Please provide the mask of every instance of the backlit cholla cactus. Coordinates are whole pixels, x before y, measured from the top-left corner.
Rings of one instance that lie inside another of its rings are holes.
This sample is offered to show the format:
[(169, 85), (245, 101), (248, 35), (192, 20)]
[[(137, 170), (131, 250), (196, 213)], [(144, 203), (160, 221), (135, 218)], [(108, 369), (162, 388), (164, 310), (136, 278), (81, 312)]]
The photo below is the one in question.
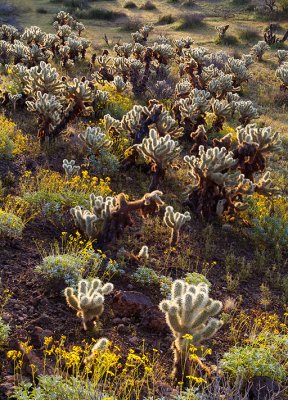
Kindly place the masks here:
[(187, 79), (183, 79), (176, 84), (175, 90), (175, 94), (176, 98), (187, 98), (192, 90), (192, 86), (189, 80)]
[(111, 147), (112, 142), (108, 138), (105, 133), (103, 133), (99, 127), (87, 127), (86, 131), (85, 132), (80, 134), (79, 138), (85, 142), (88, 148), (91, 152), (95, 154), (97, 153), (98, 154), (101, 149)]
[(64, 85), (60, 78), (58, 73), (55, 68), (52, 67), (51, 64), (48, 64), (43, 61), (41, 61), (39, 66), (32, 67), (28, 72), (29, 74), (27, 78), (27, 84), (25, 89), (26, 93), (34, 95), (39, 91), (43, 94), (45, 93), (53, 95), (57, 97), (58, 99), (62, 97), (63, 93)]
[(207, 90), (212, 94), (212, 96), (220, 100), (224, 98), (227, 94), (228, 92), (232, 92), (240, 90), (240, 88), (239, 87), (235, 88), (234, 86), (233, 77), (231, 74), (226, 74), (221, 71), (220, 72), (217, 77), (214, 78), (210, 80), (207, 86)]
[(14, 112), (16, 108), (16, 104), (18, 100), (19, 101), (22, 97), (22, 94), (14, 94), (13, 96), (13, 94), (9, 92), (8, 95), (9, 100), (12, 105)]
[(169, 63), (169, 62), (174, 56), (174, 51), (173, 47), (169, 44), (164, 44), (154, 43), (153, 48), (152, 46), (153, 54), (153, 55), (159, 63), (165, 64), (165, 65)]
[(127, 87), (127, 83), (125, 82), (124, 82), (123, 78), (119, 76), (115, 76), (114, 81), (113, 79), (113, 84), (116, 89), (117, 92), (120, 93), (124, 91)]
[(79, 78), (74, 78), (72, 82), (68, 82), (66, 85), (66, 94), (65, 92), (66, 97), (70, 102), (69, 107), (75, 117), (80, 114), (89, 115), (92, 110), (92, 106), (89, 105), (93, 102), (93, 96), (91, 88), (89, 84), (89, 81), (85, 80), (84, 82), (78, 79)]
[(125, 227), (132, 224), (132, 218), (130, 214), (132, 212), (138, 211), (143, 218), (158, 212), (160, 208), (164, 203), (161, 199), (162, 192), (158, 191), (154, 191), (146, 194), (141, 198), (133, 201), (128, 201), (124, 193), (118, 194), (116, 198), (112, 197), (105, 197), (90, 195), (90, 201), (91, 211), (84, 210), (78, 205), (70, 210), (76, 226), (91, 240), (97, 239), (97, 245), (111, 242), (121, 234), (122, 234)]
[(35, 96), (37, 97), (32, 101), (26, 101), (28, 111), (32, 112), (36, 112), (38, 114), (38, 118), (39, 127), (38, 132), (38, 136), (43, 142), (45, 139), (45, 137), (49, 138), (51, 132), (54, 127), (60, 122), (62, 109), (62, 105), (55, 96), (49, 93), (42, 94), (39, 90)]
[(183, 214), (179, 212), (174, 212), (174, 210), (172, 206), (167, 206), (165, 212), (163, 220), (164, 222), (171, 230), (170, 246), (174, 247), (175, 246), (176, 246), (179, 240), (180, 230), (183, 225), (187, 222), (191, 220), (191, 217), (189, 212), (187, 211)]
[(133, 49), (133, 44), (131, 43), (123, 43), (122, 45), (116, 44), (113, 49), (119, 57), (123, 57), (128, 58), (131, 56)]
[(103, 285), (100, 279), (94, 279), (90, 282), (84, 279), (79, 282), (77, 295), (74, 294), (74, 289), (70, 287), (66, 288), (64, 293), (66, 298), (67, 303), (69, 306), (77, 311), (77, 316), (82, 319), (83, 326), (85, 330), (94, 328), (96, 321), (98, 321), (104, 310), (104, 296), (108, 295), (113, 291), (114, 287), (112, 283), (107, 283)]
[(76, 164), (75, 160), (68, 161), (67, 159), (63, 159), (63, 163), (62, 166), (68, 179), (72, 178), (74, 176), (78, 175), (80, 170), (80, 166), (74, 165)]
[(245, 61), (237, 59), (230, 57), (227, 62), (226, 67), (228, 73), (232, 74), (234, 82), (234, 84), (236, 87), (240, 86), (243, 82), (247, 82), (250, 79), (251, 75), (246, 66)]
[(19, 36), (19, 31), (14, 26), (7, 24), (2, 24), (0, 27), (0, 40), (7, 41), (5, 42), (13, 43), (15, 39), (17, 39)]
[(229, 25), (222, 25), (220, 26), (216, 26), (215, 28), (218, 33), (218, 36), (220, 40), (223, 39), (229, 27)]
[(263, 56), (267, 50), (268, 51), (270, 48), (270, 46), (264, 41), (259, 41), (257, 44), (252, 47), (251, 52), (258, 61), (262, 61), (263, 60)]
[(173, 111), (174, 111), (175, 117), (178, 121), (178, 123), (182, 125), (184, 129), (184, 135), (186, 138), (190, 138), (191, 133), (196, 130), (198, 125), (205, 123), (205, 113), (210, 110), (210, 101), (211, 95), (208, 91), (195, 88), (190, 93), (189, 97), (184, 98), (180, 98), (179, 102), (175, 103)]
[(149, 133), (149, 138), (144, 138), (141, 144), (137, 146), (137, 150), (141, 153), (148, 162), (152, 163), (151, 169), (154, 174), (150, 185), (149, 190), (150, 191), (157, 189), (159, 184), (160, 179), (164, 179), (165, 171), (172, 162), (179, 154), (181, 150), (178, 142), (173, 140), (170, 135), (166, 135), (161, 138), (155, 129), (151, 129)]
[(131, 34), (131, 36), (134, 42), (136, 43), (145, 44), (147, 41), (149, 34), (153, 29), (153, 25), (144, 25), (143, 27), (139, 29), (140, 30), (136, 32)]
[(284, 62), (276, 71), (276, 77), (281, 80), (281, 83), (280, 90), (287, 91), (288, 89), (288, 62)]
[(39, 46), (39, 45), (43, 45), (45, 41), (45, 38), (46, 34), (37, 26), (32, 26), (28, 28), (25, 28), (24, 32), (21, 36), (21, 40), (27, 43), (28, 45), (35, 44)]
[(11, 47), (11, 53), (14, 58), (14, 64), (16, 64), (21, 63), (25, 65), (26, 64), (29, 62), (30, 55), (30, 51), (29, 47), (25, 45), (19, 40), (15, 40), (12, 46)]
[(34, 44), (30, 47), (30, 59), (29, 64), (33, 66), (37, 65), (42, 61), (48, 61), (49, 58), (51, 53), (45, 50), (45, 53), (38, 45)]
[(189, 381), (189, 376), (194, 375), (193, 366), (194, 359), (189, 359), (189, 347), (192, 345), (198, 347), (203, 341), (213, 337), (223, 324), (221, 320), (214, 318), (222, 310), (222, 302), (213, 300), (209, 296), (209, 288), (204, 282), (197, 285), (189, 284), (182, 280), (175, 280), (172, 285), (171, 300), (163, 300), (159, 305), (161, 311), (165, 313), (167, 323), (174, 337), (174, 341), (172, 345), (174, 352), (174, 366), (172, 376), (177, 382), (184, 382), (184, 387)]
[(249, 101), (237, 101), (235, 104), (235, 111), (239, 113), (239, 121), (241, 125), (245, 126), (251, 123), (252, 119), (256, 119), (260, 117), (258, 111), (254, 105), (253, 102), (248, 100)]
[(150, 256), (149, 255), (149, 251), (148, 246), (144, 245), (140, 250), (137, 256), (140, 261), (144, 261), (144, 262), (148, 261)]
[(27, 67), (21, 64), (17, 64), (12, 67), (12, 70), (13, 76), (17, 84), (17, 86), (22, 93), (23, 91), (28, 79), (29, 73), (29, 71)]
[(236, 211), (235, 203), (237, 200), (238, 193), (234, 191), (232, 196), (232, 192), (229, 188), (235, 188), (238, 186), (241, 173), (235, 169), (238, 162), (234, 157), (233, 152), (228, 152), (225, 147), (220, 148), (216, 147), (205, 150), (202, 144), (199, 148), (199, 156), (185, 156), (184, 160), (190, 167), (188, 174), (191, 179), (191, 183), (187, 191), (188, 197), (187, 204), (195, 213), (203, 216), (208, 219), (216, 215), (217, 204), (220, 200), (225, 201), (225, 210), (228, 214)]
[(220, 101), (217, 99), (213, 98), (211, 101), (211, 110), (214, 114), (216, 117), (215, 121), (213, 123), (213, 128), (217, 131), (221, 131), (219, 130), (223, 129), (223, 125), (227, 117), (228, 118), (231, 114), (231, 106), (227, 100), (224, 100)]
[(277, 53), (278, 60), (279, 64), (280, 65), (285, 62), (288, 61), (288, 51), (286, 50), (278, 50)]
[(234, 157), (238, 159), (238, 167), (245, 176), (252, 181), (254, 181), (255, 172), (264, 171), (266, 167), (266, 158), (269, 153), (281, 151), (281, 138), (279, 132), (273, 132), (271, 127), (258, 128), (255, 124), (250, 124), (245, 127), (238, 127), (237, 130), (238, 147), (234, 152)]
[(101, 357), (101, 353), (105, 351), (108, 347), (110, 343), (108, 339), (103, 337), (104, 338), (100, 338), (94, 345), (91, 350), (91, 351), (90, 355), (85, 358), (84, 361), (85, 364), (89, 364), (89, 363), (93, 362), (94, 359), (99, 359), (99, 354)]
[(181, 56), (182, 54), (182, 50), (185, 49), (189, 49), (194, 42), (192, 38), (188, 36), (186, 38), (182, 37), (180, 39), (176, 39), (175, 42), (176, 50), (177, 54)]

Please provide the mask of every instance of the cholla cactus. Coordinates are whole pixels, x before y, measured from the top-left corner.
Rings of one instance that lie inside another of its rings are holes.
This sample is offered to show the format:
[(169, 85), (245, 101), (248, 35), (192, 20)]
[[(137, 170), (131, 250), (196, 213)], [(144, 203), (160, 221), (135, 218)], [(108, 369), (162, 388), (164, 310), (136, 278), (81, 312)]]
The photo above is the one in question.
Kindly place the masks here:
[(26, 42), (29, 46), (30, 45), (33, 43), (37, 45), (43, 45), (45, 41), (46, 34), (37, 26), (32, 26), (28, 28), (25, 28), (24, 32), (21, 36), (21, 40)]
[(218, 36), (221, 41), (224, 37), (229, 27), (229, 24), (227, 25), (216, 26), (215, 28), (218, 33)]
[(174, 212), (174, 210), (172, 206), (167, 206), (165, 212), (163, 220), (164, 222), (171, 230), (170, 246), (174, 247), (175, 246), (176, 246), (179, 240), (179, 236), (181, 227), (187, 222), (191, 220), (191, 217), (189, 212), (187, 211), (183, 214), (179, 212)]
[(131, 34), (132, 38), (135, 43), (145, 44), (148, 38), (149, 34), (153, 29), (153, 25), (149, 24), (151, 25), (145, 25), (136, 32)]
[(128, 58), (131, 56), (133, 49), (133, 44), (131, 43), (123, 43), (122, 45), (116, 44), (113, 49), (119, 57), (123, 57)]
[(115, 87), (117, 92), (120, 93), (124, 91), (127, 87), (127, 83), (125, 82), (124, 82), (123, 78), (119, 76), (115, 76), (113, 83)]
[(108, 348), (109, 344), (110, 343), (108, 339), (103, 337), (104, 338), (100, 338), (94, 345), (91, 350), (91, 354), (84, 359), (84, 363), (87, 364), (88, 364), (93, 361), (96, 357), (98, 358), (100, 354)]
[(278, 50), (277, 53), (278, 61), (280, 66), (283, 62), (284, 62), (288, 61), (288, 51), (286, 50)]
[(251, 52), (255, 57), (258, 61), (262, 61), (263, 60), (263, 56), (267, 50), (268, 51), (270, 48), (270, 46), (264, 41), (259, 41), (257, 44), (252, 47)]
[(245, 126), (252, 122), (250, 120), (259, 118), (259, 115), (258, 111), (254, 105), (252, 101), (237, 101), (235, 104), (235, 111), (236, 111), (240, 114), (239, 121), (243, 126)]
[(18, 100), (19, 101), (22, 97), (22, 94), (14, 94), (13, 96), (13, 94), (9, 92), (8, 95), (9, 100), (12, 105), (14, 112), (16, 108), (16, 104)]
[(201, 342), (210, 338), (220, 329), (223, 324), (221, 320), (214, 318), (222, 309), (222, 302), (213, 300), (209, 296), (209, 288), (204, 282), (197, 285), (189, 284), (182, 280), (175, 280), (172, 285), (171, 300), (164, 300), (159, 304), (160, 310), (164, 312), (166, 317), (166, 321), (174, 337), (174, 341), (172, 347), (174, 351), (174, 367), (172, 377), (178, 381), (182, 381), (185, 385), (189, 380), (189, 375), (194, 375), (192, 372), (192, 365), (194, 360), (189, 360), (189, 348), (191, 344), (197, 347)]
[(0, 27), (0, 40), (6, 41), (11, 43), (15, 42), (13, 41), (19, 37), (19, 32), (14, 26), (6, 24), (2, 24)]
[(70, 287), (66, 288), (64, 293), (66, 298), (67, 303), (69, 306), (77, 311), (77, 316), (82, 319), (83, 326), (85, 330), (94, 328), (96, 322), (102, 314), (104, 310), (104, 296), (108, 295), (113, 291), (114, 287), (112, 283), (107, 283), (103, 285), (100, 279), (94, 279), (90, 282), (87, 280), (81, 280), (78, 285), (78, 290), (77, 297), (74, 293), (74, 289)]
[(284, 62), (276, 71), (276, 77), (280, 79), (282, 83), (280, 87), (280, 89), (284, 91), (288, 90), (288, 62)]
[(175, 90), (175, 94), (177, 98), (183, 98), (188, 97), (192, 89), (192, 86), (189, 80), (187, 79), (183, 79), (176, 84)]
[(189, 49), (190, 47), (194, 42), (192, 38), (188, 36), (186, 38), (182, 37), (179, 39), (175, 40), (176, 51), (178, 55), (182, 55), (182, 50), (185, 49)]
[(220, 101), (217, 99), (212, 99), (211, 104), (211, 109), (214, 114), (215, 114), (216, 118), (215, 122), (213, 123), (213, 127), (216, 131), (220, 131), (223, 127), (226, 118), (228, 118), (231, 114), (231, 105), (225, 100)]
[(121, 234), (126, 226), (132, 224), (132, 219), (130, 213), (138, 210), (141, 216), (144, 218), (157, 212), (164, 203), (161, 199), (162, 192), (158, 191), (154, 191), (150, 193), (147, 193), (140, 199), (133, 201), (127, 201), (125, 194), (121, 192), (116, 198), (110, 197), (104, 198), (100, 196), (91, 195), (90, 200), (91, 208), (91, 212), (87, 210), (83, 210), (78, 206), (70, 210), (76, 226), (92, 240), (97, 239), (97, 243), (98, 245), (110, 242), (112, 241)]
[(233, 92), (241, 89), (239, 87), (235, 88), (234, 86), (233, 77), (231, 74), (226, 74), (221, 71), (218, 75), (218, 76), (214, 78), (208, 83), (207, 88), (207, 89), (215, 98), (220, 99), (227, 95), (228, 92)]
[(28, 74), (26, 89), (25, 87), (25, 92), (29, 94), (36, 94), (39, 90), (42, 94), (46, 93), (56, 96), (59, 100), (62, 96), (64, 87), (63, 82), (59, 79), (59, 75), (55, 68), (52, 67), (51, 64), (47, 64), (43, 61), (41, 61), (39, 66), (32, 67), (29, 71), (29, 76)]
[(28, 111), (37, 113), (39, 117), (39, 125), (38, 136), (43, 142), (45, 138), (49, 138), (52, 129), (59, 124), (61, 118), (62, 106), (58, 99), (54, 95), (46, 93), (42, 94), (39, 90), (34, 101), (27, 101), (26, 103)]
[(23, 64), (27, 64), (29, 60), (30, 56), (30, 51), (29, 47), (24, 45), (20, 40), (15, 40), (12, 46), (11, 47), (11, 53), (14, 58), (14, 64), (22, 63)]
[(232, 74), (234, 80), (234, 84), (235, 86), (239, 86), (244, 82), (248, 81), (250, 79), (251, 75), (246, 66), (245, 61), (237, 59), (230, 57), (226, 65), (227, 71), (228, 73)]
[(83, 210), (80, 206), (76, 206), (76, 207), (70, 209), (70, 212), (73, 218), (75, 224), (90, 240), (94, 240), (97, 236), (99, 233), (99, 226), (98, 222), (99, 218), (88, 210)]
[(159, 137), (159, 135), (155, 129), (151, 129), (149, 133), (149, 138), (144, 138), (141, 144), (137, 146), (137, 150), (141, 153), (148, 162), (152, 162), (152, 171), (155, 172), (153, 176), (152, 181), (150, 185), (149, 191), (156, 190), (159, 184), (159, 180), (164, 177), (166, 169), (171, 163), (179, 154), (181, 149), (179, 146), (178, 142), (173, 140), (168, 134), (163, 137)]
[(143, 260), (145, 262), (149, 260), (149, 251), (148, 246), (144, 245), (140, 250), (137, 256), (139, 260)]
[(76, 164), (75, 160), (68, 161), (67, 159), (63, 159), (63, 163), (62, 166), (68, 179), (72, 178), (74, 176), (78, 175), (80, 170), (80, 166), (74, 165)]
[(252, 181), (254, 181), (254, 173), (260, 171), (264, 171), (266, 164), (265, 155), (275, 151), (276, 152), (281, 149), (281, 140), (279, 132), (273, 132), (271, 127), (258, 128), (255, 124), (250, 124), (245, 127), (238, 127), (237, 130), (238, 148), (234, 151), (234, 155), (238, 160), (238, 166), (243, 174)]
[(160, 63), (167, 65), (169, 62), (174, 56), (174, 51), (173, 47), (169, 44), (165, 43), (165, 44), (154, 43), (153, 48), (152, 46), (154, 56), (158, 61)]
[(79, 138), (85, 142), (89, 150), (95, 154), (99, 152), (102, 148), (110, 148), (112, 143), (110, 139), (108, 139), (105, 133), (103, 133), (99, 127), (87, 127), (87, 128), (85, 132), (80, 134)]

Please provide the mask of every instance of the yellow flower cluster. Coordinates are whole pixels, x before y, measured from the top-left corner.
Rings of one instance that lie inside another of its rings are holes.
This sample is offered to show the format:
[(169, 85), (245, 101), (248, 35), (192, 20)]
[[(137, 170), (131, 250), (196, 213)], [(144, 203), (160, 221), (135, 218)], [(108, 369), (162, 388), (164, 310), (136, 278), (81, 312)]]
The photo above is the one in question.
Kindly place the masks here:
[(21, 131), (16, 128), (16, 124), (2, 115), (0, 115), (0, 158), (10, 158), (27, 150), (28, 148), (28, 140), (27, 136), (24, 136)]

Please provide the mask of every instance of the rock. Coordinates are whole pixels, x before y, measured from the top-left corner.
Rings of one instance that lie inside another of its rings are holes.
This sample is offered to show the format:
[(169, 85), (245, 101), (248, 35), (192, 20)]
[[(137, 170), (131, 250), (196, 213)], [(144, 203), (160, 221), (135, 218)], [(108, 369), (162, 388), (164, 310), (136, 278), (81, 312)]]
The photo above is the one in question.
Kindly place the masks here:
[(122, 319), (118, 317), (117, 317), (112, 320), (113, 324), (120, 324), (122, 321)]
[(1, 317), (4, 322), (9, 322), (11, 318), (11, 314), (7, 313), (8, 312), (3, 312)]
[(121, 334), (128, 333), (130, 332), (129, 327), (128, 327), (123, 324), (119, 324), (117, 328), (117, 332)]
[(249, 398), (257, 400), (259, 399), (264, 400), (272, 399), (277, 400), (282, 400), (282, 398), (279, 393), (281, 389), (279, 384), (275, 381), (268, 377), (256, 377), (253, 381), (250, 390), (249, 394), (250, 396)]
[(139, 316), (146, 310), (153, 306), (151, 299), (147, 296), (139, 292), (135, 291), (122, 291), (120, 290), (115, 293), (113, 300), (112, 307), (115, 315), (123, 317)]
[(134, 337), (136, 336), (132, 337), (129, 339), (129, 343), (132, 345), (134, 345), (134, 346), (138, 344), (139, 340), (138, 337)]
[(143, 312), (142, 317), (141, 323), (143, 327), (153, 332), (168, 332), (169, 330), (168, 326), (166, 322), (164, 313), (160, 311), (160, 310), (157, 306), (153, 306)]
[(47, 337), (53, 336), (53, 332), (51, 330), (45, 329), (40, 328), (42, 327), (36, 326), (30, 326), (29, 329), (30, 332), (31, 330), (30, 336), (31, 340), (31, 344), (32, 344), (34, 348), (40, 348), (43, 346), (44, 342), (44, 338)]
[(12, 395), (14, 391), (15, 379), (14, 375), (6, 375), (8, 376), (4, 376), (1, 384), (0, 385), (0, 398), (2, 398), (1, 395), (2, 393), (8, 397), (8, 396)]

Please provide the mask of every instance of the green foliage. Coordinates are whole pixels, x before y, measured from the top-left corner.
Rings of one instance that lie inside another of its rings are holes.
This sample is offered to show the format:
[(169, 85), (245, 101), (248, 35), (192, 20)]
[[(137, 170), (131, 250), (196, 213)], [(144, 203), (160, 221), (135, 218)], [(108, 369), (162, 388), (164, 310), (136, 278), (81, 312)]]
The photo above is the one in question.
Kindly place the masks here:
[(8, 339), (10, 331), (10, 329), (9, 325), (4, 322), (0, 316), (0, 350), (2, 346), (5, 345)]
[(279, 382), (284, 382), (287, 375), (287, 366), (288, 356), (287, 354), (288, 336), (284, 335), (265, 334), (260, 336), (250, 345), (243, 347), (233, 347), (226, 353), (224, 355), (220, 363), (221, 368), (235, 379), (242, 379), (245, 381), (251, 381), (254, 377), (261, 376), (265, 376), (270, 378)]
[(127, 17), (125, 13), (121, 12), (118, 12), (110, 10), (98, 8), (90, 8), (92, 9), (84, 10), (77, 10), (75, 14), (78, 18), (85, 19), (96, 19), (110, 21), (114, 21), (119, 18)]
[(37, 388), (30, 383), (23, 383), (16, 387), (15, 392), (13, 395), (12, 399), (19, 400), (61, 400), (65, 399), (74, 400), (88, 400), (95, 399), (100, 400), (109, 399), (113, 400), (113, 398), (87, 385), (85, 381), (73, 377), (65, 379), (63, 377), (55, 375), (49, 376), (46, 375), (40, 376)]
[[(71, 286), (75, 286), (81, 278), (87, 262), (86, 258), (80, 255), (74, 254), (63, 254), (61, 255), (52, 255), (48, 256), (43, 259), (41, 264), (36, 267), (35, 270), (46, 278), (51, 279), (59, 279), (63, 278), (66, 284)], [(91, 256), (92, 259), (92, 253)]]
[(20, 237), (24, 228), (24, 224), (22, 220), (17, 216), (12, 213), (8, 212), (6, 212), (2, 209), (0, 207), (0, 237), (4, 237), (6, 236), (12, 238), (16, 238)]
[(278, 4), (279, 4), (283, 12), (284, 11), (288, 11), (288, 0), (278, 0)]

